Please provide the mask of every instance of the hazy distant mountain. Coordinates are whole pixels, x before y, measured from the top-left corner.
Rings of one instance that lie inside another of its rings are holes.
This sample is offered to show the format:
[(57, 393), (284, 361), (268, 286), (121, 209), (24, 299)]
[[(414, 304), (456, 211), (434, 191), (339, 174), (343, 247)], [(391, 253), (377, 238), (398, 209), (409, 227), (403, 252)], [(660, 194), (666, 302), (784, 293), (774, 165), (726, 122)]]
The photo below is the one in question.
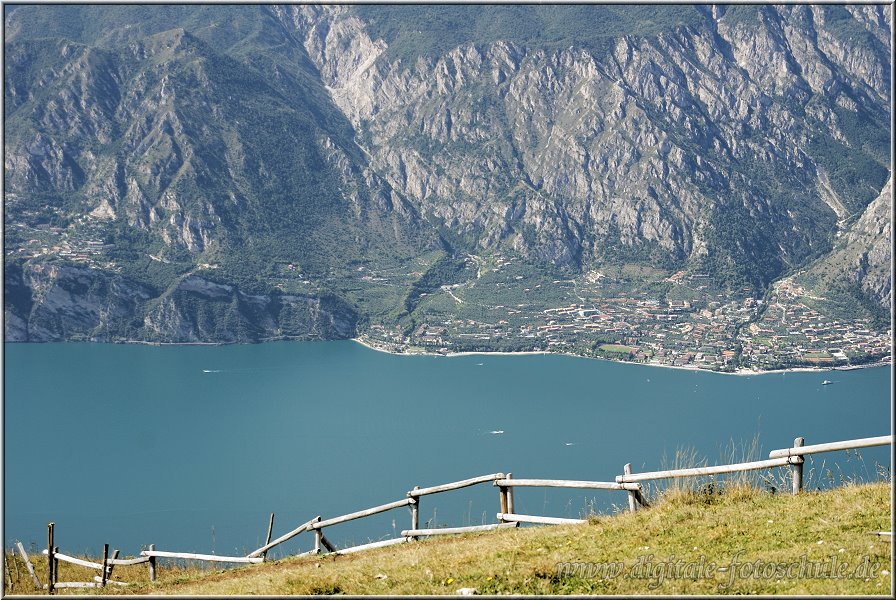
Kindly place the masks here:
[(855, 287), (827, 285), (833, 302), (848, 292), (880, 308), (890, 303), (888, 210), (890, 153), (892, 14), (890, 6), (353, 6), (7, 6), (5, 9), (5, 307), (7, 339), (127, 338), (161, 341), (247, 341), (275, 337), (347, 337), (372, 320), (388, 322), (409, 311), (408, 293), (457, 276), (452, 257), (491, 252), (513, 253), (535, 266), (573, 275), (600, 265), (630, 263), (707, 273), (723, 289), (758, 289), (809, 264), (822, 272), (841, 258), (853, 266)]

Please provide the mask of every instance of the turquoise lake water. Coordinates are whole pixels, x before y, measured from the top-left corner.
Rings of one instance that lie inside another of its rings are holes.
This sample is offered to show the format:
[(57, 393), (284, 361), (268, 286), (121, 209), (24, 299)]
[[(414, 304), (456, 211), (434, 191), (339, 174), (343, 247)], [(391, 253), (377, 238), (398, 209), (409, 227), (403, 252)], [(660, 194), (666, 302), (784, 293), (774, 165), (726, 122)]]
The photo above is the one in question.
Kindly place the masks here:
[[(391, 356), (344, 341), (198, 347), (86, 344), (6, 344), (4, 395), (4, 544), (18, 540), (37, 550), (45, 546), (47, 522), (54, 521), (60, 551), (98, 553), (105, 542), (129, 555), (152, 543), (157, 549), (220, 554), (244, 554), (263, 544), (270, 512), (276, 513), (274, 537), (317, 515), (327, 518), (403, 498), (407, 490), (495, 472), (512, 472), (514, 477), (612, 480), (629, 461), (636, 472), (670, 467), (677, 448), (693, 449), (711, 464), (721, 463), (732, 440), (739, 451), (758, 437), (762, 457), (804, 435), (807, 444), (889, 434), (891, 418), (890, 367), (834, 372), (732, 376), (547, 355), (435, 357)], [(495, 521), (499, 494), (490, 484), (421, 499), (421, 526), (456, 526)], [(592, 509), (607, 512), (627, 503), (624, 491), (571, 492), (520, 487), (515, 498), (517, 513), (578, 517)], [(890, 467), (890, 447), (861, 450), (861, 459), (842, 452), (817, 455), (806, 467), (810, 485), (822, 485), (843, 475), (876, 480), (876, 462)], [(401, 509), (327, 529), (327, 537), (340, 546), (391, 537), (410, 526), (409, 510)], [(314, 539), (306, 532), (278, 549), (277, 555), (311, 549)]]

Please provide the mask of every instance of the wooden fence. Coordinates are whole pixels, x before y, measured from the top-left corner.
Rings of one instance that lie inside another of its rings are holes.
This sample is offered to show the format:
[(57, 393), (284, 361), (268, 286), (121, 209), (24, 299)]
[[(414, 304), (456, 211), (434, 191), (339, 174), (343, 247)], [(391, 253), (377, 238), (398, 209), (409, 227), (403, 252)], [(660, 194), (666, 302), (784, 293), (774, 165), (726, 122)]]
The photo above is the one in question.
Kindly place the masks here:
[[(406, 493), (405, 498), (370, 508), (323, 520), (317, 516), (271, 541), (274, 519), (271, 513), (265, 544), (245, 556), (224, 556), (156, 550), (152, 544), (137, 557), (129, 559), (118, 559), (118, 549), (109, 557), (108, 545), (104, 545), (102, 564), (80, 559), (59, 552), (54, 539), (54, 523), (48, 524), (48, 547), (42, 552), (48, 557), (48, 584), (41, 585), (20, 542), (16, 545), (37, 589), (46, 589), (52, 594), (55, 589), (104, 587), (108, 585), (128, 585), (110, 578), (115, 565), (148, 564), (149, 581), (156, 581), (158, 558), (232, 563), (255, 564), (265, 562), (269, 550), (305, 532), (314, 533), (314, 548), (299, 555), (321, 554), (324, 550), (337, 554), (347, 554), (409, 542), (425, 537), (490, 531), (518, 526), (522, 523), (555, 525), (586, 523), (585, 519), (577, 519), (517, 514), (514, 508), (514, 489), (522, 487), (542, 487), (623, 491), (627, 494), (629, 511), (649, 506), (640, 482), (664, 479), (705, 476), (783, 467), (789, 467), (792, 477), (792, 494), (798, 494), (802, 487), (803, 455), (892, 444), (893, 435), (805, 446), (803, 438), (796, 438), (793, 447), (770, 451), (768, 459), (733, 464), (633, 473), (630, 464), (623, 465), (623, 474), (615, 477), (615, 481), (595, 481), (540, 479), (514, 479), (511, 474), (495, 473), (426, 488), (415, 487)], [(425, 496), (456, 490), (489, 482), (498, 489), (500, 511), (496, 513), (497, 523), (472, 526), (441, 528), (419, 528), (420, 500)], [(401, 531), (400, 537), (339, 549), (326, 537), (323, 530), (328, 527), (403, 507), (410, 507), (410, 528)], [(95, 569), (100, 573), (90, 582), (58, 582), (58, 561)]]

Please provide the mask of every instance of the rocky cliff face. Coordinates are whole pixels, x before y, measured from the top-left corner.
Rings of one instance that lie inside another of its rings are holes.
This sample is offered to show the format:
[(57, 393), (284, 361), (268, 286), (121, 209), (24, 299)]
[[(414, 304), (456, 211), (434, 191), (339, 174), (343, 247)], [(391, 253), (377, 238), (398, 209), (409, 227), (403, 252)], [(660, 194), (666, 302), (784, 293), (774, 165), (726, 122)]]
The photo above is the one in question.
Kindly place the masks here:
[(893, 191), (891, 178), (878, 197), (865, 210), (860, 218), (847, 236), (847, 245), (857, 246), (861, 248), (853, 276), (866, 294), (884, 308), (892, 310), (892, 264), (891, 260), (892, 244), (892, 211)]
[[(463, 44), (436, 59), (420, 58), (413, 64), (388, 59), (386, 40), (372, 37), (365, 22), (349, 7), (288, 7), (277, 14), (297, 31), (335, 101), (357, 129), (376, 169), (426, 215), (482, 248), (509, 247), (532, 257), (561, 264), (582, 264), (602, 255), (605, 246), (636, 247), (653, 243), (662, 255), (693, 262), (732, 243), (747, 251), (737, 259), (762, 260), (750, 231), (731, 241), (712, 230), (713, 213), (736, 206), (749, 219), (770, 227), (768, 238), (779, 271), (826, 247), (834, 221), (863, 208), (875, 195), (886, 174), (881, 165), (855, 189), (831, 179), (832, 157), (817, 142), (861, 149), (861, 133), (843, 125), (867, 112), (887, 116), (889, 100), (890, 9), (881, 7), (849, 7), (846, 14), (819, 7), (789, 6), (739, 10), (705, 6), (702, 21), (652, 37), (621, 36), (603, 56), (575, 47), (550, 52), (508, 41)], [(866, 35), (858, 45), (849, 35)], [(852, 29), (834, 28), (845, 20)]]
[(187, 343), (255, 342), (267, 339), (291, 338), (308, 339), (341, 339), (355, 335), (358, 315), (339, 298), (313, 296), (246, 294), (233, 286), (218, 284), (196, 276), (188, 276), (160, 297), (149, 287), (131, 279), (80, 266), (29, 264), (25, 270), (9, 269), (6, 275), (5, 341), (29, 341), (33, 342), (77, 340), (105, 341), (144, 340)]
[[(316, 106), (323, 91), (298, 79), (304, 65), (296, 65), (292, 80), (272, 82), (180, 28), (151, 35), (109, 50), (70, 42), (10, 42), (8, 46), (10, 81), (7, 94), (13, 107), (5, 173), (7, 188), (20, 195), (54, 194), (62, 201), (73, 201), (94, 219), (112, 221), (120, 217), (127, 226), (150, 231), (167, 246), (200, 255), (210, 243), (222, 244), (236, 222), (255, 216), (268, 221), (288, 215), (290, 202), (302, 204), (303, 219), (349, 210), (358, 218), (408, 221), (409, 211), (364, 165), (353, 142), (339, 129), (338, 114), (326, 104)], [(346, 206), (312, 202), (313, 187), (335, 185)]]
[[(30, 15), (11, 11), (6, 20), (13, 34), (6, 41), (6, 211), (16, 253), (27, 257), (18, 283), (30, 300), (7, 308), (9, 338), (34, 340), (119, 337), (165, 341), (251, 341), (279, 335), (302, 337), (345, 337), (353, 334), (358, 314), (320, 283), (307, 292), (273, 284), (263, 276), (292, 268), (319, 282), (369, 253), (388, 261), (405, 260), (437, 244), (437, 237), (423, 227), (415, 210), (373, 171), (354, 142), (350, 125), (334, 106), (302, 49), (272, 20), (258, 25), (268, 46), (254, 46), (237, 57), (211, 40), (165, 23), (142, 25), (131, 18), (88, 40), (45, 38), (23, 31)], [(203, 268), (229, 290), (226, 299), (190, 287), (195, 269)], [(41, 243), (42, 254), (24, 253), (29, 236)], [(226, 32), (224, 41), (240, 44), (237, 32)], [(120, 298), (110, 283), (127, 282)], [(65, 255), (80, 262), (80, 266), (65, 265)], [(141, 290), (136, 298), (128, 291), (132, 285)], [(127, 323), (111, 318), (128, 314)]]
[(845, 231), (831, 252), (814, 263), (803, 273), (798, 276), (797, 280), (822, 295), (836, 299), (845, 292), (846, 298), (860, 305), (865, 302), (877, 307), (879, 316), (883, 320), (889, 319), (892, 309), (892, 230), (891, 225), (893, 193), (891, 177), (878, 196)]
[(164, 341), (242, 341), (282, 335), (336, 337), (348, 336), (364, 313), (345, 298), (404, 298), (391, 282), (357, 291), (358, 272), (368, 269), (408, 275), (426, 270), (412, 261), (426, 252), (507, 252), (570, 274), (605, 264), (637, 263), (709, 273), (724, 287), (756, 289), (830, 252), (837, 241), (873, 249), (856, 254), (854, 281), (878, 303), (890, 297), (883, 252), (858, 231), (882, 233), (884, 202), (875, 199), (888, 179), (892, 14), (890, 6), (699, 6), (645, 10), (635, 7), (454, 7), (449, 9), (287, 5), (266, 7), (15, 7), (5, 13), (5, 203), (8, 235), (6, 333), (11, 340), (126, 337)]

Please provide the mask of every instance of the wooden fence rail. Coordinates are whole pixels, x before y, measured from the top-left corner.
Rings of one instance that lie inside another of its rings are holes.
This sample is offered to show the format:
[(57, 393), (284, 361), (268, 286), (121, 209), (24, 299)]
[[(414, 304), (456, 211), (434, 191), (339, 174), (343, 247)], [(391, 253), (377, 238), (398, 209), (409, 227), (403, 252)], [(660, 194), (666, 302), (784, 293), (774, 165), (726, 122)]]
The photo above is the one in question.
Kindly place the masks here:
[[(53, 589), (74, 588), (97, 588), (101, 587), (101, 584), (97, 582), (55, 582), (53, 588)], [(48, 585), (44, 585), (44, 589), (50, 589)]]
[(114, 585), (123, 586), (129, 585), (129, 582), (115, 581), (107, 579), (104, 582), (100, 576), (94, 576), (94, 582), (99, 582), (104, 586), (110, 584)]
[(167, 551), (152, 550), (150, 551), (141, 551), (141, 555), (146, 557), (169, 558), (195, 560), (211, 562), (245, 563), (256, 564), (264, 562), (264, 559), (260, 557), (247, 557), (225, 556)]
[[(54, 553), (54, 557), (56, 560), (66, 562), (80, 566), (100, 570), (104, 568), (101, 564), (81, 559), (60, 553)], [(42, 555), (48, 555), (48, 550), (46, 549), (42, 550)]]
[(621, 483), (630, 483), (660, 479), (689, 477), (741, 472), (777, 467), (790, 464), (790, 458), (774, 459), (705, 467), (678, 469), (650, 472), (626, 474), (616, 476), (616, 482)]
[(511, 523), (500, 523), (472, 526), (448, 528), (405, 530), (401, 532), (401, 537), (422, 537), (442, 535), (462, 534), (466, 533), (490, 531), (496, 529), (513, 527), (517, 527), (518, 523), (515, 522)]
[(886, 445), (893, 443), (893, 435), (867, 438), (797, 447), (774, 450), (769, 453), (769, 458), (772, 459), (784, 457), (799, 456), (816, 453)]
[(631, 490), (635, 490), (640, 491), (643, 487), (635, 483), (626, 483), (568, 480), (538, 479), (500, 479), (495, 481), (496, 485), (508, 487), (549, 487), (579, 489)]
[(498, 513), (497, 518), (502, 521), (521, 523), (543, 524), (550, 525), (583, 524), (588, 521), (584, 519), (579, 519), (539, 516), (502, 513)]
[(337, 550), (335, 554), (349, 554), (376, 548), (380, 548), (394, 545), (409, 542), (411, 538), (402, 537), (385, 540), (351, 547), (345, 549)]
[(319, 529), (376, 514), (397, 508), (409, 505), (415, 501), (409, 497), (404, 499), (337, 517), (324, 520), (313, 524), (311, 528)]
[(111, 565), (115, 565), (126, 566), (147, 563), (151, 560), (149, 556), (141, 556), (136, 558), (128, 559), (108, 559), (107, 564)]
[(497, 474), (485, 475), (464, 480), (425, 488), (417, 488), (408, 492), (408, 497), (416, 497), (449, 491), (463, 488), (482, 483), (485, 483), (503, 479), (504, 473), (495, 473)]
[[(54, 583), (54, 589), (75, 588), (101, 588), (109, 584), (120, 586), (126, 586), (131, 584), (126, 582), (106, 580), (104, 583), (99, 576), (95, 576), (93, 582), (58, 582)], [(49, 589), (47, 585), (43, 585), (41, 589)]]
[[(48, 584), (41, 586), (22, 544), (18, 543), (18, 549), (37, 589), (47, 589), (51, 595), (55, 588), (79, 588), (102, 587), (109, 583), (122, 586), (126, 583), (108, 580), (113, 566), (148, 563), (150, 582), (156, 579), (156, 558), (167, 558), (245, 564), (257, 564), (265, 561), (269, 550), (307, 531), (315, 533), (314, 548), (297, 556), (318, 554), (325, 549), (336, 554), (347, 554), (405, 543), (424, 537), (489, 531), (518, 526), (522, 523), (554, 525), (587, 523), (585, 519), (515, 514), (513, 488), (540, 487), (626, 491), (631, 511), (648, 506), (640, 482), (662, 479), (705, 476), (782, 467), (790, 467), (793, 477), (793, 494), (801, 490), (803, 456), (809, 454), (892, 444), (894, 437), (890, 435), (805, 446), (803, 438), (795, 438), (793, 447), (774, 450), (769, 453), (769, 459), (731, 464), (636, 473), (632, 473), (630, 463), (624, 466), (622, 475), (615, 476), (615, 481), (561, 480), (555, 479), (514, 479), (510, 473), (496, 473), (424, 488), (416, 487), (407, 492), (404, 499), (323, 520), (318, 516), (271, 541), (274, 515), (270, 516), (265, 545), (244, 556), (227, 556), (155, 550), (154, 544), (133, 559), (117, 559), (117, 549), (110, 558), (105, 544), (102, 564), (73, 557), (59, 552), (54, 543), (54, 523), (48, 524), (48, 547), (43, 552), (48, 558)], [(490, 482), (499, 489), (500, 512), (495, 515), (499, 523), (450, 528), (419, 528), (419, 502), (423, 496), (451, 491)], [(406, 506), (411, 509), (411, 528), (402, 531), (399, 537), (338, 549), (323, 535), (324, 528)], [(58, 561), (66, 562), (102, 571), (93, 582), (58, 582)]]

